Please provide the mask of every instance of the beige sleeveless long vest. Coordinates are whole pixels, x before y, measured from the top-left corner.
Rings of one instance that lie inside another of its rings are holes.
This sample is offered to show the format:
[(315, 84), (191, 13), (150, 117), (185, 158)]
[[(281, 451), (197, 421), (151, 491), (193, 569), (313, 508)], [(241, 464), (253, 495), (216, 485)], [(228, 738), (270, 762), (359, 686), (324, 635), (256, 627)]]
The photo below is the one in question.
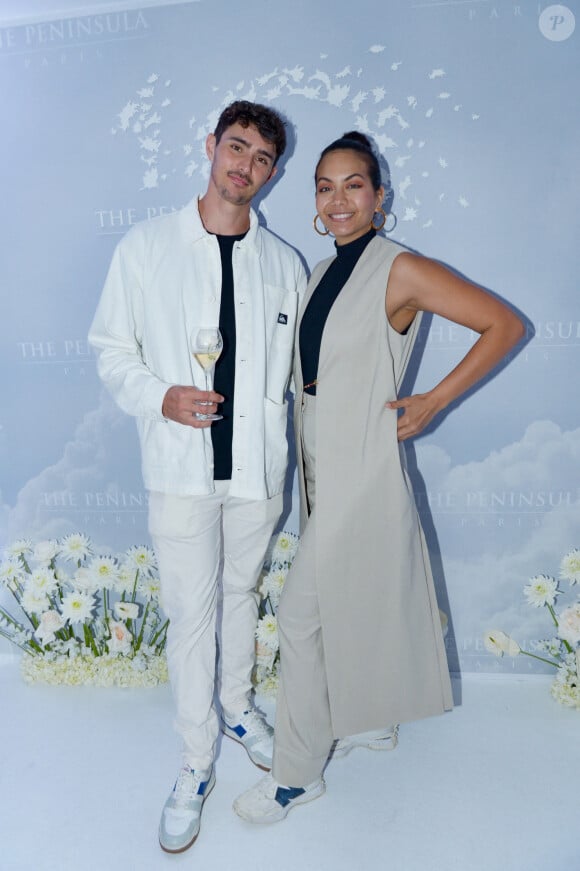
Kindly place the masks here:
[[(385, 293), (392, 261), (404, 249), (390, 241), (377, 237), (369, 243), (329, 313), (321, 343), (316, 404), (316, 509), (311, 520), (316, 523), (316, 586), (318, 591), (333, 729), (337, 737), (437, 714), (452, 707), (451, 687), (428, 554), (396, 433), (397, 413), (384, 407), (386, 401), (396, 398), (418, 331), (420, 315), (403, 337), (388, 324), (385, 312)], [(295, 417), (301, 499), (304, 505), (300, 424), (301, 370), (297, 361), (295, 379), (297, 391)], [(331, 261), (333, 257), (316, 266), (309, 284), (302, 311)]]

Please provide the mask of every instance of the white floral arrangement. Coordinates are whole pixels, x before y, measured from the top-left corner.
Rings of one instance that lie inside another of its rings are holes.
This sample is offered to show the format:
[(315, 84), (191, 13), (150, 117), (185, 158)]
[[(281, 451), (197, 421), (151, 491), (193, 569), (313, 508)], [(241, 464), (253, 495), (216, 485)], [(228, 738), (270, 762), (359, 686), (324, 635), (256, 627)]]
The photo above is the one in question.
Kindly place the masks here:
[(0, 567), (0, 583), (17, 604), (16, 616), (0, 606), (0, 633), (22, 651), (21, 670), (24, 680), (33, 683), (110, 686), (153, 686), (168, 680), (165, 647), (168, 622), (160, 613), (158, 572), (153, 551), (147, 546), (132, 546), (121, 556), (95, 555), (92, 541), (83, 534), (75, 533), (58, 540), (45, 540), (34, 545), (27, 539), (18, 540), (7, 549)]
[(299, 539), (297, 535), (287, 531), (283, 531), (273, 538), (265, 562), (259, 589), (261, 598), (259, 606), (259, 620), (255, 631), (256, 645), (256, 665), (254, 673), (254, 682), (257, 692), (266, 696), (275, 696), (279, 679), (279, 663), (280, 659), (277, 616), (278, 605), (287, 574), (297, 551)]
[[(505, 654), (515, 657), (520, 654), (528, 656), (557, 668), (556, 676), (551, 688), (551, 694), (559, 703), (571, 707), (580, 708), (580, 598), (557, 613), (555, 607), (557, 598), (563, 592), (559, 587), (559, 580), (547, 575), (541, 574), (531, 578), (524, 588), (524, 593), (528, 604), (535, 608), (547, 607), (555, 628), (555, 635), (551, 638), (537, 642), (537, 648), (543, 655), (523, 650), (516, 641), (501, 630), (491, 630), (484, 636), (484, 642), (487, 649), (499, 658)], [(563, 557), (560, 567), (560, 579), (568, 581), (571, 587), (580, 583), (580, 549), (574, 548)]]

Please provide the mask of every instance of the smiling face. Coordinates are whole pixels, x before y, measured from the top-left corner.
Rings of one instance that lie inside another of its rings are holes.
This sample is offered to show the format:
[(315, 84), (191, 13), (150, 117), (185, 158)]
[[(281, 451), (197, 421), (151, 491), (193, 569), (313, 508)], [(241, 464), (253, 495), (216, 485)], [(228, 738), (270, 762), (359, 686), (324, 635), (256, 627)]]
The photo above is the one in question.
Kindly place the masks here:
[(225, 130), (218, 143), (214, 134), (207, 136), (206, 151), (212, 165), (210, 183), (215, 189), (219, 197), (235, 205), (247, 205), (263, 186), (276, 172), (275, 162), (276, 156), (275, 146), (261, 136), (256, 127), (250, 124), (246, 128), (237, 122)]
[(337, 245), (343, 245), (353, 241), (366, 233), (370, 228), (374, 213), (382, 204), (384, 197), (384, 188), (374, 189), (369, 173), (368, 164), (364, 157), (353, 150), (343, 149), (330, 152), (322, 159), (317, 169), (316, 182), (316, 206), (318, 214), (326, 227), (335, 237)]

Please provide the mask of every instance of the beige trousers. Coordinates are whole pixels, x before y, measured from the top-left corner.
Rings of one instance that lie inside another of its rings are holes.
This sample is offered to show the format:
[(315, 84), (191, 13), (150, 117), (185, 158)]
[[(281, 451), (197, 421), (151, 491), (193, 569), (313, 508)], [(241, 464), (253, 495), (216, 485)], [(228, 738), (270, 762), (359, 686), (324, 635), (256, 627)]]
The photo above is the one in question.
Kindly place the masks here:
[(281, 676), (277, 695), (274, 752), (272, 773), (276, 781), (285, 786), (304, 787), (321, 775), (334, 740), (328, 697), (328, 691), (321, 624), (315, 578), (315, 410), (316, 398), (304, 393), (302, 408), (302, 432), (306, 482), (310, 513), (295, 559), (285, 583), (278, 611), (278, 624), (281, 660)]

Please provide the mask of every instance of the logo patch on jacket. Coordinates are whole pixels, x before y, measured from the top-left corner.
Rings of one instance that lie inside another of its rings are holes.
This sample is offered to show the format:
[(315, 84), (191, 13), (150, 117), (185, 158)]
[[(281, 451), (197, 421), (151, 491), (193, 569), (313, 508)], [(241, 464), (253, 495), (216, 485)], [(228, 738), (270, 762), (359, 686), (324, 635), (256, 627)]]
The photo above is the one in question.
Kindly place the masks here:
[(287, 314), (280, 312), (277, 319), (277, 323), (286, 325), (288, 322), (288, 318)]

